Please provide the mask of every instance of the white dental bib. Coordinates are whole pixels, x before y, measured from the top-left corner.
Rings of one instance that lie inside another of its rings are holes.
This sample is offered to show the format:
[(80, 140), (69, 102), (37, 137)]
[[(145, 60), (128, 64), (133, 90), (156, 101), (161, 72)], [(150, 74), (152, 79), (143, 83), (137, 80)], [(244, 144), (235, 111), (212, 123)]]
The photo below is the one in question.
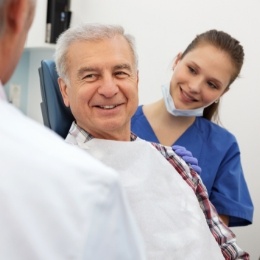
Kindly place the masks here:
[(210, 231), (196, 197), (193, 191), (172, 166), (150, 143), (139, 139), (133, 142), (126, 142), (97, 139), (93, 139), (87, 142), (79, 144), (81, 148), (86, 150), (99, 160), (118, 171), (120, 175), (122, 184), (125, 190), (135, 217), (139, 226), (144, 239), (148, 260), (193, 259), (223, 259), (223, 256), (218, 245)]

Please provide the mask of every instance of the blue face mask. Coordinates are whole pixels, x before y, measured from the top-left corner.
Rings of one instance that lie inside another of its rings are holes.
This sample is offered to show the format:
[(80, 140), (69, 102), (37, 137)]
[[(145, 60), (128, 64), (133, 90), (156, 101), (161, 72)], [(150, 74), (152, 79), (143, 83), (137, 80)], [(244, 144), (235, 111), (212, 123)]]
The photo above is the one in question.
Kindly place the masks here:
[[(162, 91), (165, 104), (167, 111), (174, 116), (187, 116), (185, 117), (201, 116), (203, 115), (203, 111), (205, 107), (203, 107), (195, 109), (178, 109), (175, 107), (173, 99), (170, 94), (170, 84), (167, 84), (162, 86)], [(210, 105), (209, 103), (208, 107)]]

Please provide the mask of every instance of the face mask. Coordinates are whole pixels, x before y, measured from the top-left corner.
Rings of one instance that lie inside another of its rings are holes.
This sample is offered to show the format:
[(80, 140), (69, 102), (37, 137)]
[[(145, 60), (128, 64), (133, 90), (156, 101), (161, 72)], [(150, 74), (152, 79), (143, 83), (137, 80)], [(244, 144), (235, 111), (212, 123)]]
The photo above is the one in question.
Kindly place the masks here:
[(189, 109), (185, 110), (181, 109), (176, 109), (173, 99), (170, 94), (170, 84), (167, 84), (162, 86), (162, 91), (165, 104), (167, 111), (174, 116), (183, 116), (190, 117), (197, 116), (201, 116), (203, 115), (203, 111), (205, 107), (203, 107), (195, 109)]

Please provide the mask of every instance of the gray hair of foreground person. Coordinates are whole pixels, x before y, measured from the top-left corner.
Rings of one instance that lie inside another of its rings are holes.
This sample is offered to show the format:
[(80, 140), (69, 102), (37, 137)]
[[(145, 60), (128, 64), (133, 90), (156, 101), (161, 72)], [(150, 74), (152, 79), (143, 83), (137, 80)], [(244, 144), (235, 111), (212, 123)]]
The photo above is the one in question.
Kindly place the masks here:
[(60, 77), (69, 85), (68, 71), (69, 63), (67, 59), (67, 53), (70, 46), (72, 43), (80, 41), (100, 41), (113, 38), (116, 36), (121, 36), (125, 38), (128, 43), (134, 59), (134, 63), (137, 70), (138, 66), (138, 56), (136, 50), (135, 44), (135, 40), (133, 36), (129, 34), (125, 34), (124, 28), (122, 26), (116, 25), (92, 24), (87, 23), (76, 27), (70, 28), (64, 32), (60, 35), (57, 41), (55, 55), (54, 57), (56, 65), (57, 72)]

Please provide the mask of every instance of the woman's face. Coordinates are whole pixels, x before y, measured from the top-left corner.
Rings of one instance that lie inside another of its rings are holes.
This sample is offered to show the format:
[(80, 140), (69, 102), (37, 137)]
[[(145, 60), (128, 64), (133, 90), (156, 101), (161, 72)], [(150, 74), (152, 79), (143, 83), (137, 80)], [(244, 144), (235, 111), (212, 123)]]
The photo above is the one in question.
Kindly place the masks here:
[(171, 94), (174, 100), (175, 105), (177, 109), (195, 109), (201, 107), (207, 106), (219, 99), (222, 94), (224, 94), (234, 72), (234, 67), (228, 54), (209, 44), (204, 44), (198, 46), (181, 58), (181, 54), (178, 55), (174, 64), (171, 82)]

